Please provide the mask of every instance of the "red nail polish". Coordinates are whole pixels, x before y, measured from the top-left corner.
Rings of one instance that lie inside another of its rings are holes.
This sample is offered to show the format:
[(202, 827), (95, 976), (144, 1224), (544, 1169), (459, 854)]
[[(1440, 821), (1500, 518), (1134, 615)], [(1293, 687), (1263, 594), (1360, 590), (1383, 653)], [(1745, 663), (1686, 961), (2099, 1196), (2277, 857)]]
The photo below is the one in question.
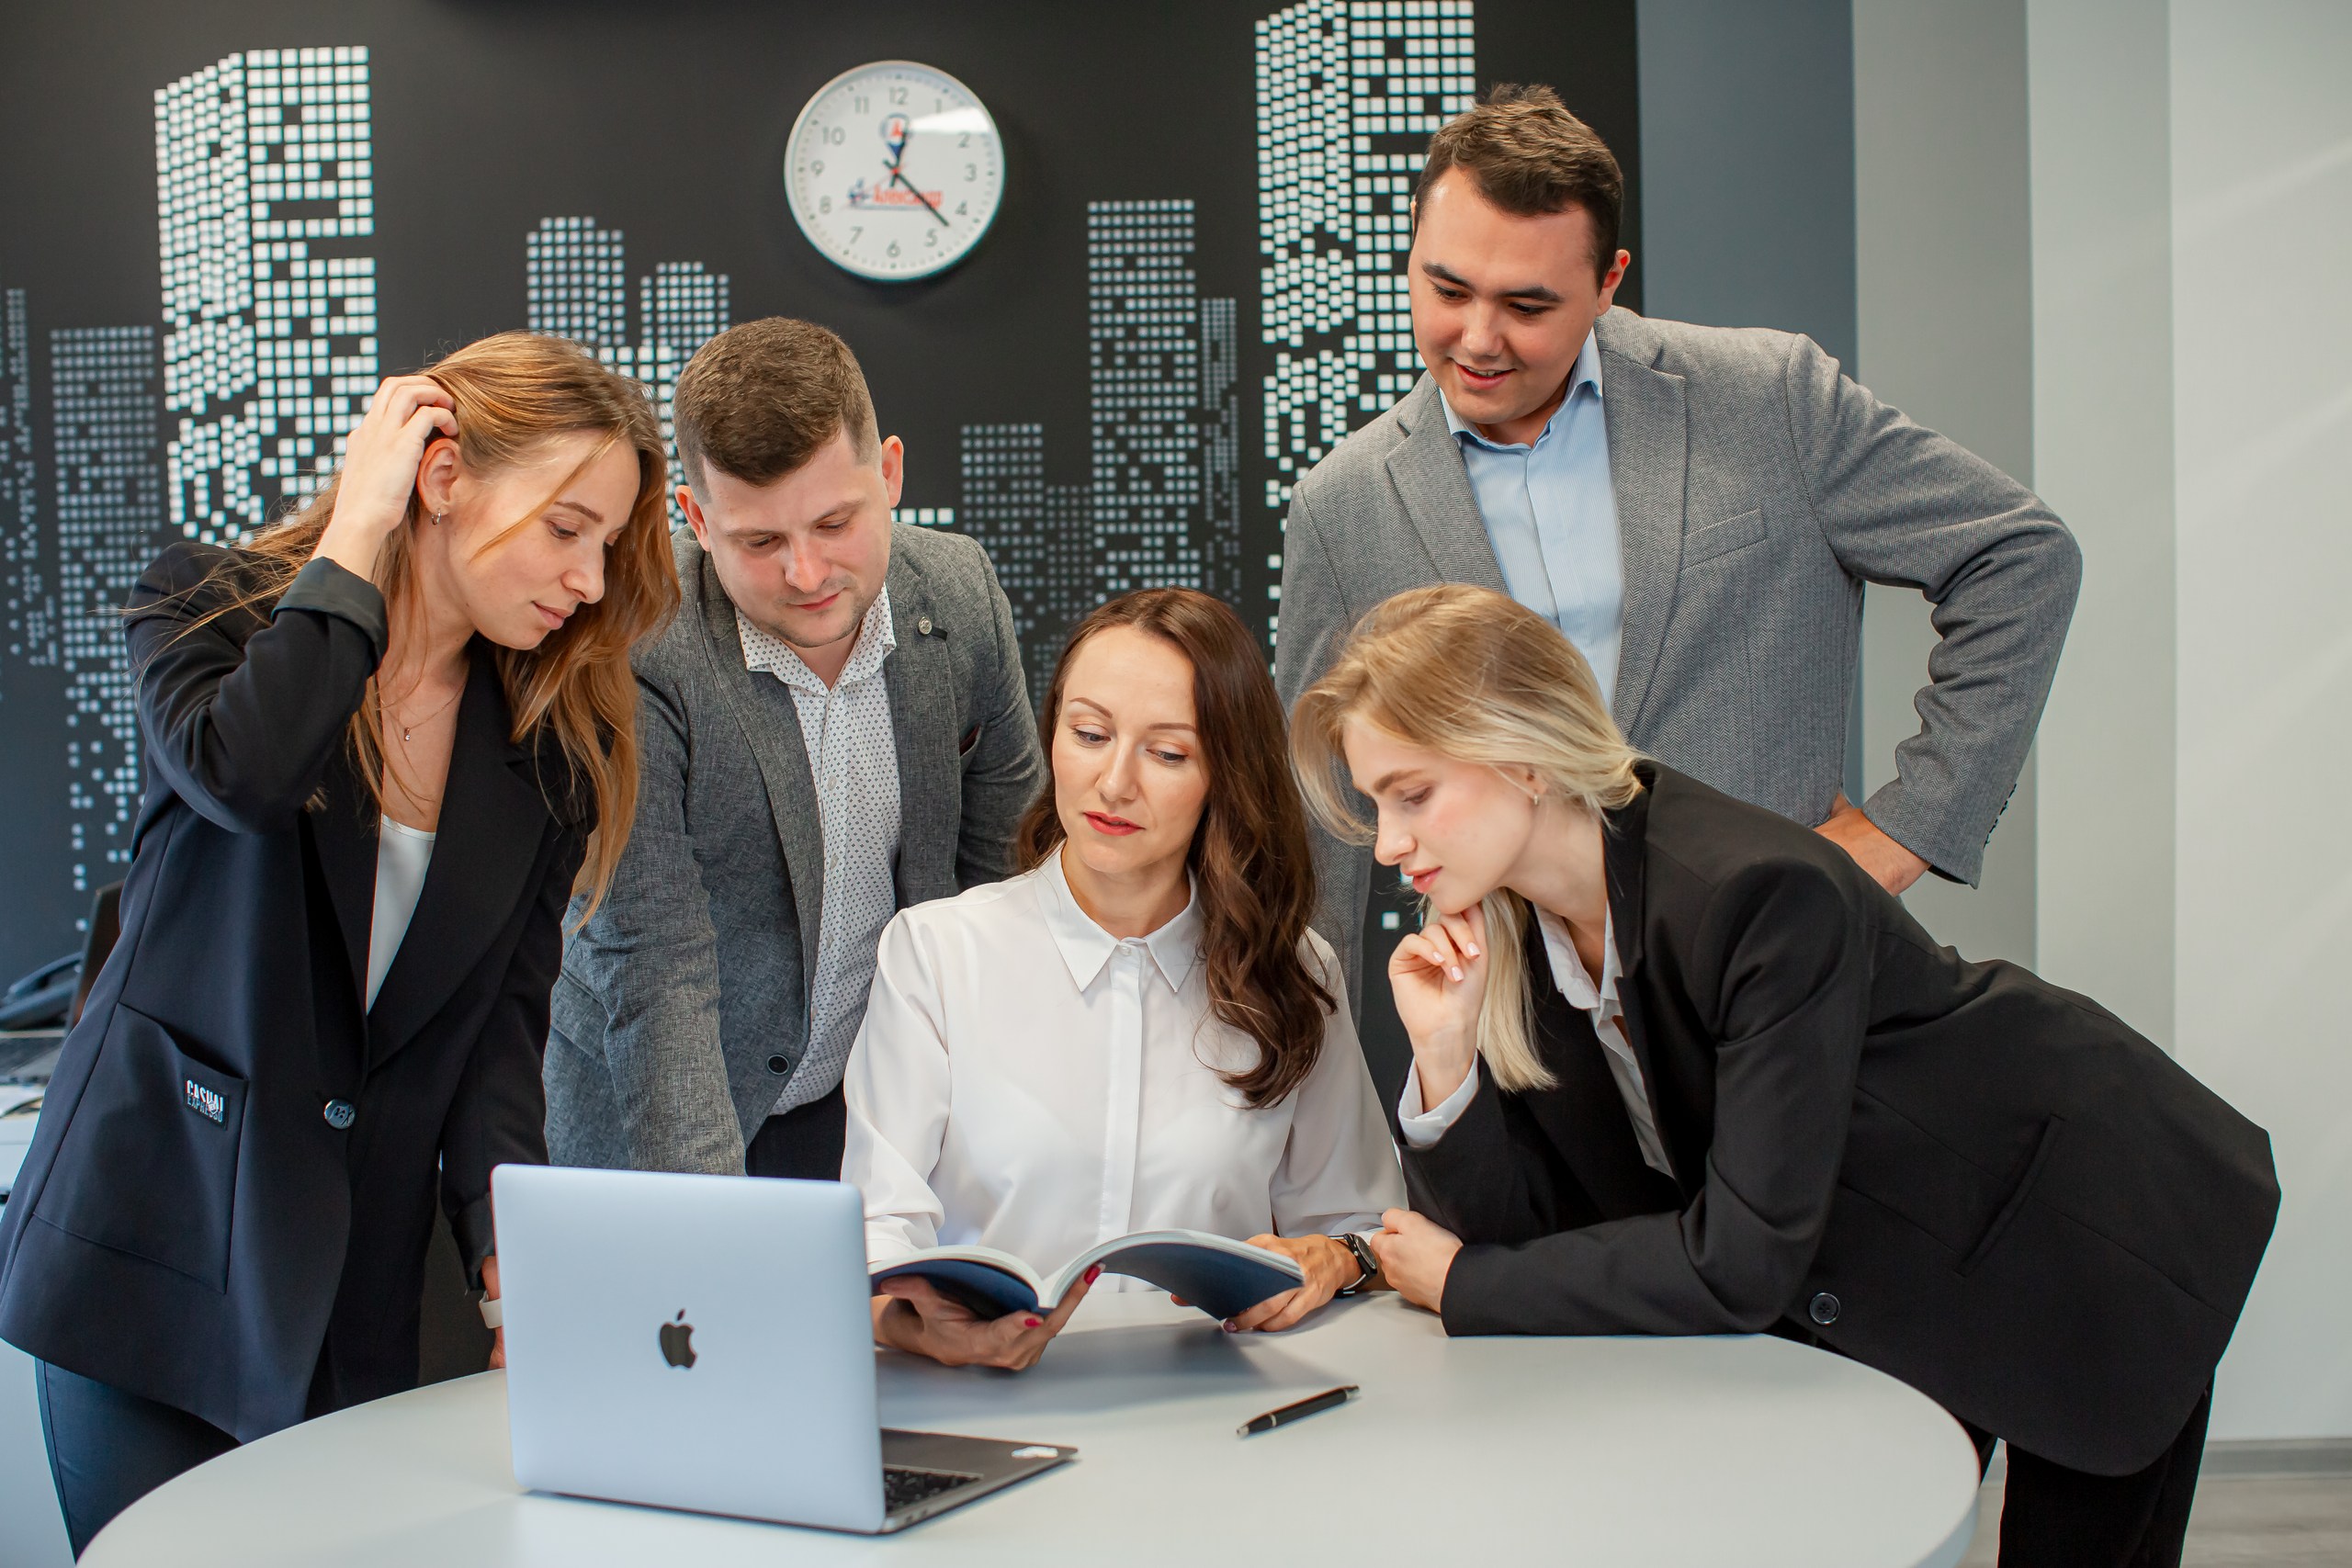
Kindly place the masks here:
[(1102, 1267), (1100, 1263), (1090, 1268), (1085, 1277), (1086, 1282), (1091, 1284), (1100, 1277), (1102, 1271)]
[(1043, 1325), (1044, 1319), (1032, 1315), (1024, 1318), (1023, 1326), (1030, 1328), (1035, 1328)]

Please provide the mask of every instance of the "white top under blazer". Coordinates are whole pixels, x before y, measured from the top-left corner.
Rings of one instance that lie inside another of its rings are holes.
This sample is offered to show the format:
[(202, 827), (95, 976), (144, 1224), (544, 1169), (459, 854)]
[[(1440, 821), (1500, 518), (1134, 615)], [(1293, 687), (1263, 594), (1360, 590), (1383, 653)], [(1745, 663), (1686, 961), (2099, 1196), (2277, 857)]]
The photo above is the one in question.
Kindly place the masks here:
[(400, 824), (388, 816), (379, 816), (379, 849), (364, 1006), (370, 1010), (404, 939), (424, 885), (437, 834)]
[(1095, 1243), (1145, 1229), (1191, 1228), (1235, 1238), (1377, 1230), (1381, 1211), (1406, 1201), (1400, 1167), (1344, 1001), (1339, 964), (1328, 943), (1309, 931), (1303, 953), (1336, 999), (1315, 1068), (1281, 1103), (1251, 1110), (1218, 1073), (1256, 1063), (1258, 1043), (1216, 1021), (1209, 1009), (1194, 903), (1147, 938), (1115, 939), (1089, 918), (1072, 897), (1057, 852), (1035, 871), (899, 912), (881, 936), (876, 981), (844, 1080), (848, 1116), (843, 1176), (864, 1194), (868, 1257), (877, 1264), (935, 1245), (984, 1245), (1014, 1254), (1042, 1270), (1057, 1269)]

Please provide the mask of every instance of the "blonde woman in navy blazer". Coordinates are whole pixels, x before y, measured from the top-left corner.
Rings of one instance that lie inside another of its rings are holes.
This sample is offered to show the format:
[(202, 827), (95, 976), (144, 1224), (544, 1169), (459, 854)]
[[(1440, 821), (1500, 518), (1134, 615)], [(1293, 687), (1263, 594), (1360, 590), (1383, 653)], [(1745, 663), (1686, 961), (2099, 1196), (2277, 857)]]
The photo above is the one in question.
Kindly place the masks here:
[[(1823, 1345), (1914, 1384), (2010, 1456), (2001, 1555), (2006, 1568), (2152, 1568), (2179, 1561), (2213, 1379), (2265, 1249), (2278, 1200), (2267, 1135), (2112, 1014), (2008, 963), (1970, 963), (1937, 942), (1835, 842), (1636, 754), (1619, 733), (1580, 655), (1548, 622), (1496, 592), (1458, 585), (1409, 591), (1376, 605), (1297, 707), (1292, 739), (1311, 802), (1333, 828), (1364, 832), (1426, 898), (1430, 919), (1399, 945), (1388, 975), (1415, 1055), (1399, 1111), (1412, 1211), (1392, 1211), (1374, 1245), (1389, 1281), (1458, 1334), (1781, 1333)], [(1373, 800), (1377, 826), (1354, 821), (1342, 776)]]

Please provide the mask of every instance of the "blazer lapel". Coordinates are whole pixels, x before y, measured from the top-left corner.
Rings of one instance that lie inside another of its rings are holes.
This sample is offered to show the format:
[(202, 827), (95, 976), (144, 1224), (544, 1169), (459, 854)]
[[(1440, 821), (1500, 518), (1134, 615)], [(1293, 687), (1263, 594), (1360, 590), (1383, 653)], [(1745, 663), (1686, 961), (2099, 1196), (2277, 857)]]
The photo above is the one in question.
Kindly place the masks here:
[(1706, 1145), (1712, 1128), (1697, 1128), (1695, 1136), (1686, 1135), (1683, 1095), (1664, 1092), (1670, 1085), (1661, 1067), (1683, 1065), (1662, 1063), (1655, 1048), (1655, 1032), (1645, 1008), (1645, 866), (1647, 818), (1659, 775), (1656, 763), (1645, 760), (1634, 764), (1644, 789), (1633, 801), (1606, 816), (1604, 827), (1604, 869), (1612, 923), (1619, 950), (1621, 1003), (1624, 1032), (1641, 1068), (1646, 1098), (1660, 1143), (1687, 1196), (1702, 1185)]
[(1500, 570), (1477, 507), (1457, 441), (1448, 427), (1435, 382), (1426, 375), (1397, 408), (1396, 419), (1406, 438), (1388, 456), (1385, 466), (1440, 581), (1464, 582), (1506, 592)]
[(513, 916), (540, 848), (550, 812), (537, 778), (537, 757), (511, 738), (512, 722), (492, 652), (479, 638), (473, 645), (468, 685), (459, 705), (454, 742), (431, 861), (413, 916), (368, 1018), (371, 1069), (405, 1046), (443, 1008)]
[(708, 559), (696, 549), (706, 654), (716, 686), (733, 713), (757, 766), (786, 863), (801, 947), (805, 995), (817, 972), (823, 890), (824, 845), (813, 773), (790, 690), (773, 675), (746, 668), (735, 611)]
[(1530, 919), (1525, 957), (1534, 992), (1534, 1015), (1542, 1057), (1559, 1077), (1556, 1092), (1534, 1097), (1532, 1103), (1558, 1151), (1604, 1218), (1616, 1219), (1677, 1206), (1673, 1185), (1647, 1166), (1590, 1018), (1566, 1000), (1554, 983), (1541, 930)]
[(1622, 729), (1634, 732), (1657, 668), (1679, 576), (1683, 536), (1688, 438), (1684, 378), (1652, 367), (1654, 350), (1645, 323), (1630, 313), (1612, 310), (1597, 324), (1598, 344), (1603, 355), (1603, 406), (1612, 490), (1618, 513), (1623, 579), (1623, 607), (1620, 662), (1611, 706)]
[[(949, 627), (933, 606), (920, 570), (902, 552), (895, 552), (888, 577), (896, 647), (883, 670), (890, 704), (900, 792), (899, 852), (895, 877), (900, 907), (952, 895), (961, 810), (947, 808), (959, 798), (958, 708), (948, 649)], [(945, 867), (944, 879), (931, 874)]]

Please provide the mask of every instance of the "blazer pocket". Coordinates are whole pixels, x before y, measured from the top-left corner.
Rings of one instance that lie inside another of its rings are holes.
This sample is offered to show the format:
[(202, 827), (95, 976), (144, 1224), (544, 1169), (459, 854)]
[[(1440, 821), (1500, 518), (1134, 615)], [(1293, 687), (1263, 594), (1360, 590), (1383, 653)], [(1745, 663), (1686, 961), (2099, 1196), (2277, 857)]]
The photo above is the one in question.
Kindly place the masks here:
[(1686, 536), (1681, 565), (1686, 569), (1764, 541), (1768, 535), (1763, 511), (1758, 508), (1690, 532)]
[(119, 1003), (110, 1018), (96, 1065), (59, 1147), (56, 1169), (42, 1190), (37, 1217), (85, 1240), (160, 1264), (220, 1292), (226, 1287), (243, 1118), (248, 1099), (246, 1079), (190, 1056), (166, 1025)]
[(2052, 1116), (2045, 1123), (2040, 1137), (2019, 1179), (1991, 1221), (1984, 1235), (1959, 1266), (1958, 1272), (1964, 1277), (1972, 1274), (1992, 1252), (2020, 1213), (2038, 1183), (2064, 1125), (2064, 1118)]

